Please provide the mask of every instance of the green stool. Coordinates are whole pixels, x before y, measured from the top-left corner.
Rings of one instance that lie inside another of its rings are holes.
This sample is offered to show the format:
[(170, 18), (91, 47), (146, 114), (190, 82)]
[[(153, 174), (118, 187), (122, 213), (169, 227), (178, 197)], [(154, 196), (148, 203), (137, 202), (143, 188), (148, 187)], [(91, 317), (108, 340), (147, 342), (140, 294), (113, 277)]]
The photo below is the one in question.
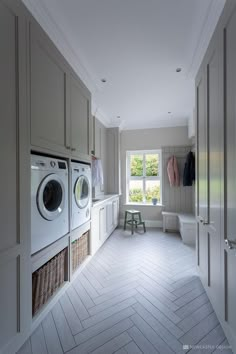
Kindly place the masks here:
[[(127, 224), (131, 225), (131, 230), (133, 235), (134, 231), (134, 225), (137, 228), (138, 225), (143, 225), (144, 231), (145, 233), (146, 231), (145, 223), (146, 222), (142, 221), (141, 214), (141, 212), (136, 210), (129, 210), (125, 211), (124, 229), (125, 230), (126, 230), (126, 226)], [(131, 218), (127, 219), (129, 216), (130, 214)]]

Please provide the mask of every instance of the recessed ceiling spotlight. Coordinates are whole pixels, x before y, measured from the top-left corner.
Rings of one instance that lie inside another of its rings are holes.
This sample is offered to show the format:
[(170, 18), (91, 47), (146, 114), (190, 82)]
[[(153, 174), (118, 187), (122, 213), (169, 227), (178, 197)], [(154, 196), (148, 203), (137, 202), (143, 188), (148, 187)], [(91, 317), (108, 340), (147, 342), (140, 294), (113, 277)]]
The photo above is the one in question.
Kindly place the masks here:
[(120, 119), (122, 117), (118, 115), (117, 118), (118, 119)]
[(101, 81), (102, 83), (106, 83), (107, 82), (106, 78), (102, 78)]
[(177, 68), (176, 71), (178, 73), (182, 71), (182, 68)]
[(169, 111), (168, 114), (171, 114), (173, 112)]

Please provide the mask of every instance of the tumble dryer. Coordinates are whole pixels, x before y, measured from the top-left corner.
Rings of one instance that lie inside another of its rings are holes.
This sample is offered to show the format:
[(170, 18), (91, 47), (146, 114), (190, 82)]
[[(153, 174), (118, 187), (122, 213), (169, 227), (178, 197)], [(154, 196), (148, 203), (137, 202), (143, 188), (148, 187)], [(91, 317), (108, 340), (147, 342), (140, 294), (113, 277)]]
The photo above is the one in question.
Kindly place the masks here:
[(54, 242), (69, 232), (69, 220), (68, 197), (68, 169), (67, 162), (60, 159), (35, 155), (31, 155), (31, 252), (32, 254)]
[(91, 167), (85, 164), (76, 162), (71, 162), (71, 176), (72, 180), (71, 213), (71, 226), (72, 230), (80, 226), (86, 222), (90, 220), (91, 208), (92, 189), (91, 182), (92, 178), (91, 177)]

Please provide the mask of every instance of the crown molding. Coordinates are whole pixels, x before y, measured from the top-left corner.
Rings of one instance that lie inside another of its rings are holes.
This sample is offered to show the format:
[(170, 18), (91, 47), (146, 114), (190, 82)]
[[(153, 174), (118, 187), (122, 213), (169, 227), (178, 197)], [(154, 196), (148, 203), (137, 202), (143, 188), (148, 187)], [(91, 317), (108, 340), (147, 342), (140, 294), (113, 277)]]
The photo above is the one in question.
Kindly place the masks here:
[(130, 123), (122, 125), (122, 130), (134, 130), (147, 129), (166, 128), (183, 127), (187, 127), (188, 125), (188, 117), (184, 118), (176, 118), (173, 122), (171, 119), (165, 120), (160, 120), (156, 122), (154, 122), (147, 127), (146, 128), (145, 123), (136, 125), (134, 128), (133, 124), (130, 124)]
[(206, 52), (212, 36), (217, 25), (220, 16), (222, 12), (226, 2), (226, 0), (211, 0), (211, 3), (206, 14), (204, 24), (201, 31), (198, 39), (197, 44), (193, 53), (191, 63), (189, 67), (187, 76), (195, 78), (196, 75), (204, 56)]

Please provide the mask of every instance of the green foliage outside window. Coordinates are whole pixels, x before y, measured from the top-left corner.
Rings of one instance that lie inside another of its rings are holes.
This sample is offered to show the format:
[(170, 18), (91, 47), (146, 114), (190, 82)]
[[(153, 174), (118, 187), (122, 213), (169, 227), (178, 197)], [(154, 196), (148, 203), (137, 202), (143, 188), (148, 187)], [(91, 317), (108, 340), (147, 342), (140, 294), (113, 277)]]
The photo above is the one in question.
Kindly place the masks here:
[[(147, 154), (146, 157), (146, 176), (158, 176), (159, 172), (159, 166), (158, 155), (156, 154)], [(143, 155), (131, 155), (131, 160), (130, 158), (131, 164), (131, 176), (143, 176)]]
[[(132, 202), (137, 202), (142, 203), (143, 201), (143, 190), (140, 188), (134, 188), (129, 190), (129, 201)], [(160, 187), (158, 186), (154, 186), (156, 187), (146, 189), (146, 193), (145, 198), (147, 203), (151, 203), (152, 202), (152, 198), (157, 198), (159, 202), (160, 200)]]

